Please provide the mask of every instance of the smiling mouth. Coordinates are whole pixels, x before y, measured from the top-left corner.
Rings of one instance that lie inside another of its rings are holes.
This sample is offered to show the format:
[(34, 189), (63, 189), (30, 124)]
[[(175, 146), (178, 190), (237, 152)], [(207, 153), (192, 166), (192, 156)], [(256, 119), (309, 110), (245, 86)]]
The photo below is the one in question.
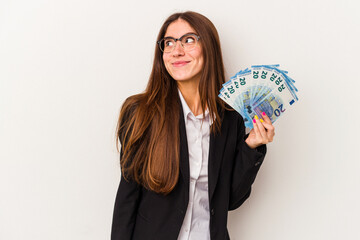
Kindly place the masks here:
[(190, 62), (191, 61), (178, 61), (171, 64), (175, 67), (180, 67), (184, 66)]

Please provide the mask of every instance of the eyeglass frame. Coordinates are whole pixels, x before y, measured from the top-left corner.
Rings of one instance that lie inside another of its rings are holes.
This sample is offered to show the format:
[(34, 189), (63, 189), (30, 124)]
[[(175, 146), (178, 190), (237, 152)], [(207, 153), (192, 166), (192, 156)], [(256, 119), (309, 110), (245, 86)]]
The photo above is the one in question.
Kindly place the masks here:
[[(185, 48), (182, 43), (181, 40), (186, 36), (194, 36), (198, 42), (200, 38), (200, 36), (194, 33), (188, 33), (186, 34), (185, 34), (179, 38), (170, 37), (169, 35), (169, 37), (165, 37), (158, 41), (157, 42), (158, 45), (160, 50), (164, 53), (169, 53), (173, 51), (174, 50), (176, 46), (176, 42), (179, 41), (180, 41), (181, 48), (182, 47), (185, 51)], [(164, 50), (162, 50), (161, 45), (161, 43), (166, 39), (171, 39), (175, 41), (175, 45), (174, 46), (170, 52), (164, 52)], [(195, 44), (194, 49), (196, 46)]]

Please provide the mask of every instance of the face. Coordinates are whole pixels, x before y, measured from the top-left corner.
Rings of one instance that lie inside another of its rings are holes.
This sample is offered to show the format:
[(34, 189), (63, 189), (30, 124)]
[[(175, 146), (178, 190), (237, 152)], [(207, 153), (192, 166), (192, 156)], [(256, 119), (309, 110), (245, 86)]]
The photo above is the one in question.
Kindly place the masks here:
[[(168, 53), (163, 53), (163, 60), (166, 68), (168, 72), (175, 80), (180, 81), (199, 81), (203, 67), (203, 56), (201, 46), (199, 41), (195, 48), (189, 51), (185, 51), (178, 40), (175, 47), (172, 52)], [(181, 19), (178, 19), (170, 24), (168, 27), (164, 37), (170, 37), (179, 38), (185, 34), (189, 33), (193, 33), (197, 34), (193, 28), (189, 24), (189, 23)]]

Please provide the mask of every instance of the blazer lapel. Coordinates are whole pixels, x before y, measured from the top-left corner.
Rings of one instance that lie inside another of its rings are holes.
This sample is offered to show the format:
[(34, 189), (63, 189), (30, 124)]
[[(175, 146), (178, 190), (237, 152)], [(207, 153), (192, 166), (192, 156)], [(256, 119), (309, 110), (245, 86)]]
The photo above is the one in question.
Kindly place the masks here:
[(214, 193), (218, 179), (221, 164), (223, 157), (228, 131), (228, 125), (226, 121), (227, 120), (223, 118), (222, 124), (221, 127), (221, 132), (216, 134), (211, 133), (210, 136), (209, 157), (208, 164), (208, 174), (209, 194), (209, 202), (210, 202)]
[(179, 166), (181, 174), (182, 175), (185, 187), (185, 201), (184, 205), (187, 206), (187, 202), (189, 197), (189, 185), (190, 177), (189, 156), (188, 145), (187, 141), (186, 130), (184, 116), (182, 107), (180, 102), (180, 109), (179, 124), (180, 144), (180, 153)]
[[(210, 136), (209, 157), (208, 162), (208, 173), (209, 195), (209, 201), (211, 201), (217, 182), (224, 151), (225, 149), (225, 145), (229, 127), (225, 119), (222, 117), (223, 119), (221, 128), (221, 132), (216, 134), (211, 133)], [(184, 184), (186, 188), (185, 191), (185, 204), (187, 207), (187, 201), (189, 197), (189, 188), (190, 174), (189, 159), (189, 155), (185, 124), (184, 115), (181, 103), (179, 103), (180, 107), (179, 127), (180, 135), (180, 154), (179, 165), (181, 174), (183, 177)]]

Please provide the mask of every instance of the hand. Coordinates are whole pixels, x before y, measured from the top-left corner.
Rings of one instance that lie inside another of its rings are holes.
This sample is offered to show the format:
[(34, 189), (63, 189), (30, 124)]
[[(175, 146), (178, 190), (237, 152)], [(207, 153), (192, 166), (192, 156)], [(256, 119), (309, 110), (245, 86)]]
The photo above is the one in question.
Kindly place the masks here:
[(263, 120), (258, 118), (256, 115), (254, 119), (253, 120), (253, 125), (254, 127), (250, 132), (247, 139), (245, 141), (250, 148), (254, 149), (259, 146), (273, 141), (273, 138), (275, 134), (275, 129), (271, 122), (270, 118), (263, 112), (262, 116)]

